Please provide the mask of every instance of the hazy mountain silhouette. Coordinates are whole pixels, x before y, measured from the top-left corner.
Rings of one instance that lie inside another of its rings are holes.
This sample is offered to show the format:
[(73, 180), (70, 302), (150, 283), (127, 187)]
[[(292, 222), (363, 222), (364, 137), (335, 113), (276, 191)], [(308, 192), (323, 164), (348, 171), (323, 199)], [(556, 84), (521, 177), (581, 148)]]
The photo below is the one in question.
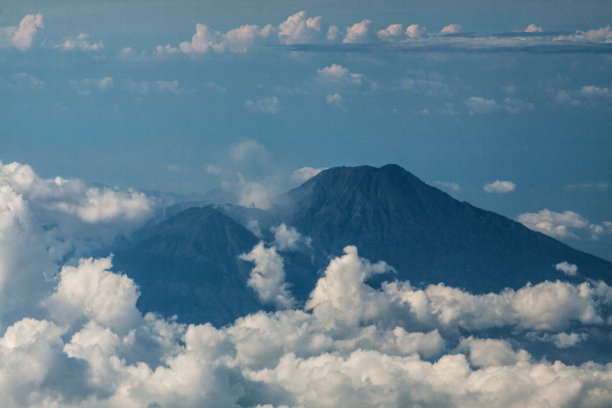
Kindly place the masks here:
[[(209, 321), (217, 325), (229, 323), (237, 317), (263, 308), (254, 291), (246, 285), (252, 265), (239, 259), (239, 255), (250, 251), (260, 239), (244, 226), (246, 219), (258, 219), (264, 233), (264, 239), (271, 240), (268, 227), (283, 222), (312, 238), (311, 248), (282, 252), (285, 261), (286, 279), (298, 300), (304, 301), (331, 257), (340, 255), (345, 245), (357, 245), (360, 255), (373, 261), (384, 260), (396, 269), (397, 275), (382, 278), (408, 280), (416, 286), (441, 282), (477, 293), (522, 287), (526, 284), (558, 279), (580, 281), (586, 277), (611, 282), (612, 263), (574, 249), (505, 217), (456, 200), (445, 193), (426, 184), (397, 165), (331, 168), (278, 198), (277, 206), (268, 211), (229, 206), (184, 208), (178, 205), (134, 234), (132, 238), (118, 241), (114, 249), (116, 266), (133, 278), (143, 291), (138, 305), (143, 311), (158, 311), (167, 316), (176, 314), (185, 322)], [(571, 279), (555, 269), (554, 265), (563, 261), (578, 265), (580, 275)]]

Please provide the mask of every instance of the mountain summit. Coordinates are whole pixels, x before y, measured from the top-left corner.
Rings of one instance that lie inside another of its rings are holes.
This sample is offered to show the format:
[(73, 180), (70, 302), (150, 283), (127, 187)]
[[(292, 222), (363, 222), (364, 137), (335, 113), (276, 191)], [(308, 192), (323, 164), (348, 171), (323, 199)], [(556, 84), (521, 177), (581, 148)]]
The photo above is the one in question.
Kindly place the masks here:
[(367, 166), (330, 168), (283, 196), (288, 210), (287, 222), (304, 234), (310, 236), (315, 247), (332, 255), (337, 254), (347, 245), (357, 245), (362, 256), (372, 260), (384, 260), (396, 269), (400, 280), (409, 280), (414, 284), (442, 283), (468, 289), (475, 293), (501, 290), (507, 287), (518, 288), (529, 282), (567, 278), (553, 266), (563, 261), (578, 265), (583, 276), (610, 282), (612, 277), (612, 264), (606, 261), (579, 251), (510, 219), (457, 200), (436, 188), (430, 186), (397, 165), (387, 165), (380, 168)]
[[(303, 184), (279, 197), (276, 206), (267, 211), (250, 211), (232, 206), (189, 208), (150, 224), (135, 233), (131, 239), (118, 242), (114, 249), (116, 265), (135, 280), (144, 290), (138, 306), (145, 311), (158, 311), (169, 316), (176, 314), (185, 322), (210, 321), (218, 325), (229, 323), (236, 317), (270, 306), (262, 304), (247, 283), (252, 265), (240, 259), (241, 254), (249, 252), (260, 239), (273, 243), (270, 228), (283, 223), (310, 238), (309, 245), (298, 248), (279, 250), (284, 259), (285, 279), (291, 292), (299, 302), (304, 302), (331, 257), (339, 256), (346, 245), (356, 245), (360, 255), (373, 261), (384, 260), (396, 270), (396, 274), (381, 278), (405, 280), (416, 286), (441, 283), (479, 293), (522, 287), (529, 282), (535, 284), (543, 281), (601, 279), (612, 284), (612, 264), (594, 256), (581, 252), (510, 219), (457, 200), (422, 181), (397, 165), (387, 165), (380, 168), (367, 166), (331, 168), (320, 173)], [(563, 261), (578, 265), (579, 275), (570, 277), (555, 269), (555, 265)], [(262, 229), (263, 238), (255, 236), (246, 226), (245, 214)]]

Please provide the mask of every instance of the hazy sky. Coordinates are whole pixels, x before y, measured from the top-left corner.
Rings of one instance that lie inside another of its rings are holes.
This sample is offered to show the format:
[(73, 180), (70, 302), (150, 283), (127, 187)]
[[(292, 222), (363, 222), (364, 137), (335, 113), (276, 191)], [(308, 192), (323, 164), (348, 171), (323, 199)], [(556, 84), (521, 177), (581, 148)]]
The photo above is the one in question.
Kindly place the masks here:
[(612, 114), (612, 8), (608, 1), (309, 1), (10, 1), (1, 3), (0, 22), (0, 161), (27, 163), (43, 178), (59, 176), (120, 187), (202, 194), (212, 188), (258, 183), (271, 191), (281, 191), (296, 184), (290, 173), (303, 167), (395, 163), (462, 200), (521, 221), (573, 245), (611, 259), (612, 247)]

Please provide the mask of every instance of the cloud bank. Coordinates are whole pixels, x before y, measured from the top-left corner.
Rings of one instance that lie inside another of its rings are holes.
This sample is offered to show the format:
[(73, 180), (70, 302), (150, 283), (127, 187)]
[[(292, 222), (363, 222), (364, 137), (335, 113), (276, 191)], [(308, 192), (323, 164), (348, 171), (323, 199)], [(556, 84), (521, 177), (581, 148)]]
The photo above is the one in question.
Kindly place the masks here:
[[(331, 259), (304, 305), (297, 304), (285, 279), (283, 254), (307, 246), (309, 241), (290, 226), (282, 224), (273, 229), (274, 242), (261, 242), (242, 258), (253, 263), (248, 285), (278, 310), (241, 317), (226, 327), (216, 328), (209, 324), (185, 324), (153, 314), (142, 315), (135, 306), (140, 291), (130, 277), (113, 270), (112, 257), (66, 257), (70, 241), (81, 242), (83, 254), (93, 247), (77, 226), (88, 225), (88, 237), (107, 234), (107, 227), (137, 219), (149, 211), (137, 193), (121, 192), (105, 193), (112, 210), (107, 213), (94, 204), (106, 190), (92, 197), (87, 194), (90, 188), (75, 180), (39, 178), (27, 165), (13, 163), (0, 166), (0, 392), (6, 405), (17, 407), (156, 407), (248, 407), (439, 406), (475, 407), (496, 406), (606, 406), (612, 404), (612, 366), (583, 360), (579, 365), (534, 355), (528, 348), (546, 347), (551, 355), (564, 350), (597, 353), (598, 345), (610, 343), (612, 288), (601, 282), (544, 282), (514, 290), (475, 295), (443, 284), (415, 287), (409, 282), (389, 281), (376, 288), (366, 283), (370, 278), (394, 272), (386, 263), (365, 260), (353, 245)], [(234, 148), (235, 160), (243, 160), (257, 145), (243, 145)], [(573, 271), (573, 266), (562, 262), (554, 267), (565, 273)], [(601, 348), (602, 357), (609, 360), (607, 348)]]

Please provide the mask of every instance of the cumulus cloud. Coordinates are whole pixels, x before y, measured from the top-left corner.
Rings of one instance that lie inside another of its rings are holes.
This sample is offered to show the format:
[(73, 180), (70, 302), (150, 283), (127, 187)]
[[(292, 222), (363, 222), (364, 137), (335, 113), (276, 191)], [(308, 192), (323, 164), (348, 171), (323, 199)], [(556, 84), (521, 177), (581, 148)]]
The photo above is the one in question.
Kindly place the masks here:
[(578, 269), (577, 265), (568, 263), (566, 260), (555, 265), (556, 270), (560, 271), (569, 276), (576, 276), (577, 274)]
[(460, 32), (461, 30), (461, 25), (455, 24), (450, 24), (443, 27), (440, 32), (442, 34), (455, 34)]
[(612, 222), (605, 221), (601, 224), (593, 224), (587, 219), (575, 212), (567, 210), (561, 213), (544, 209), (536, 213), (523, 213), (518, 216), (518, 221), (531, 229), (538, 231), (555, 238), (564, 239), (564, 238), (579, 239), (583, 235), (588, 235), (591, 239), (596, 240), (603, 235), (612, 234)]
[(477, 114), (486, 114), (491, 113), (497, 110), (498, 106), (495, 100), (491, 99), (487, 99), (482, 97), (475, 97), (471, 97), (464, 102), (469, 109), (470, 115)]
[(483, 190), (488, 193), (496, 193), (500, 194), (507, 193), (514, 191), (516, 187), (515, 183), (508, 181), (503, 181), (497, 180), (494, 182), (483, 185)]
[(577, 90), (559, 90), (556, 96), (556, 100), (561, 103), (573, 106), (578, 106), (586, 104), (595, 105), (603, 105), (607, 106), (607, 104), (612, 98), (612, 90), (606, 87), (599, 87), (592, 85), (586, 85)]
[(251, 112), (261, 113), (268, 114), (277, 114), (280, 110), (280, 101), (278, 97), (274, 96), (259, 99), (254, 101), (248, 99), (245, 103), (245, 108)]
[(34, 38), (38, 31), (44, 27), (44, 20), (42, 14), (31, 14), (24, 16), (17, 27), (9, 27), (7, 31), (11, 36), (10, 40), (12, 45), (18, 49), (24, 51), (31, 48)]
[(365, 42), (369, 40), (369, 27), (372, 21), (368, 20), (361, 20), (363, 21), (354, 24), (346, 28), (346, 34), (342, 42), (346, 44)]
[(320, 16), (314, 17), (306, 17), (306, 11), (300, 11), (290, 16), (278, 26), (278, 37), (280, 42), (284, 44), (300, 44), (307, 43), (317, 40), (322, 30), (322, 19)]
[(72, 51), (76, 50), (85, 51), (98, 51), (103, 50), (104, 46), (102, 41), (96, 42), (90, 42), (89, 38), (89, 34), (85, 33), (81, 33), (74, 37), (70, 37), (66, 38), (64, 42), (56, 45), (55, 48), (65, 51)]
[(305, 167), (301, 168), (293, 171), (291, 175), (292, 180), (300, 182), (304, 182), (317, 175), (322, 171), (328, 168), (319, 168)]
[(112, 328), (114, 331), (125, 334), (139, 322), (140, 314), (136, 308), (138, 293), (136, 286), (128, 276), (115, 274), (110, 271), (112, 266), (111, 258), (94, 259), (80, 259), (78, 267), (64, 266), (60, 273), (60, 279), (56, 291), (49, 300), (51, 307), (59, 320), (70, 319), (67, 321), (79, 319), (82, 315), (101, 325)]
[[(602, 283), (571, 284), (560, 282), (549, 282), (494, 294), (474, 295), (439, 284), (416, 290), (407, 282), (390, 282), (375, 290), (363, 281), (390, 268), (383, 262), (372, 263), (360, 257), (355, 247), (346, 247), (343, 255), (331, 260), (303, 309), (284, 309), (272, 313), (260, 312), (237, 319), (233, 324), (217, 329), (209, 324), (185, 325), (153, 315), (140, 316), (135, 307), (137, 290), (132, 280), (111, 271), (111, 258), (83, 259), (75, 266), (63, 266), (53, 292), (43, 304), (50, 310), (48, 319), (26, 317), (8, 325), (0, 340), (0, 392), (12, 406), (174, 406), (179, 402), (181, 406), (300, 406), (333, 407), (346, 405), (389, 406), (413, 405), (482, 407), (496, 405), (606, 406), (612, 401), (612, 378), (609, 367), (592, 363), (576, 366), (534, 358), (514, 342), (472, 335), (460, 339), (459, 333), (511, 326), (514, 331), (535, 331), (541, 340), (554, 343), (557, 348), (576, 347), (589, 339), (585, 333), (567, 329), (576, 323), (605, 326), (603, 313), (612, 301), (612, 288)], [(259, 243), (243, 259), (255, 263), (248, 283), (259, 295), (283, 308), (295, 306), (285, 284), (282, 258), (275, 248)], [(455, 335), (448, 328), (461, 329)]]
[(598, 29), (593, 29), (585, 31), (578, 30), (575, 34), (571, 35), (559, 36), (554, 39), (560, 41), (582, 41), (600, 43), (612, 43), (612, 32), (609, 25)]
[[(278, 308), (288, 308), (292, 306), (294, 301), (288, 290), (287, 285), (284, 280), (285, 276), (283, 260), (277, 252), (275, 247), (266, 248), (263, 242), (260, 242), (247, 254), (240, 255), (240, 259), (253, 262), (255, 265), (251, 272), (247, 285), (254, 289), (259, 297), (263, 302), (275, 304)], [(278, 241), (285, 244), (284, 248), (288, 248), (288, 245), (296, 245), (296, 242), (290, 241), (295, 236), (288, 236), (289, 233), (285, 227), (284, 231), (276, 233), (282, 237)], [(294, 228), (292, 232), (297, 233)]]
[(380, 30), (377, 33), (378, 38), (382, 40), (386, 40), (388, 41), (396, 39), (402, 35), (403, 33), (403, 29), (401, 24), (391, 24), (393, 25), (389, 25), (386, 29)]
[[(272, 31), (272, 27), (269, 25), (262, 27), (255, 25), (246, 25), (232, 29), (225, 33), (211, 30), (207, 25), (198, 23), (196, 26), (196, 32), (192, 37), (191, 41), (187, 41), (179, 43), (179, 48), (183, 53), (193, 55), (204, 54), (211, 51), (216, 52), (223, 52), (227, 51), (237, 53), (245, 53), (259, 41), (268, 37)], [(166, 46), (161, 48), (162, 53), (168, 54), (167, 50), (173, 53), (173, 47)]]
[(294, 227), (287, 227), (287, 224), (282, 223), (277, 226), (271, 227), (271, 230), (274, 234), (274, 245), (280, 250), (296, 250), (304, 246), (311, 246), (311, 238), (302, 236)]
[(421, 27), (417, 24), (410, 24), (406, 29), (406, 36), (410, 38), (416, 38), (421, 36), (425, 33), (426, 29), (423, 27)]
[[(371, 89), (376, 89), (378, 85), (361, 73), (352, 73), (349, 69), (338, 64), (331, 64), (331, 65), (317, 70), (317, 78), (319, 82), (325, 85), (340, 86), (356, 86), (369, 85)], [(329, 101), (334, 102), (335, 98), (333, 93)]]
[(536, 33), (541, 32), (543, 31), (542, 27), (540, 27), (534, 24), (530, 24), (525, 28), (524, 32), (529, 33)]
[[(71, 259), (55, 254), (74, 221), (88, 223), (75, 212), (57, 210), (56, 203), (87, 201), (85, 184), (74, 180), (39, 178), (29, 166), (14, 163), (0, 166), (0, 394), (5, 405), (17, 407), (56, 407), (60, 406), (139, 407), (295, 406), (314, 407), (362, 406), (446, 406), (469, 407), (510, 406), (609, 406), (612, 402), (612, 374), (610, 366), (582, 360), (580, 365), (570, 365), (561, 358), (533, 354), (527, 347), (535, 342), (551, 346), (544, 354), (571, 349), (579, 361), (583, 353), (596, 352), (593, 337), (609, 341), (612, 288), (602, 282), (543, 282), (497, 293), (475, 294), (441, 284), (416, 287), (407, 282), (389, 281), (374, 288), (366, 283), (370, 278), (393, 271), (387, 264), (363, 259), (355, 246), (347, 246), (323, 271), (304, 308), (292, 299), (285, 277), (281, 248), (297, 248), (304, 239), (295, 229), (282, 224), (273, 229), (275, 243), (259, 243), (241, 259), (254, 263), (248, 283), (263, 301), (274, 304), (281, 310), (254, 313), (218, 329), (207, 323), (188, 325), (152, 314), (142, 316), (136, 308), (138, 289), (129, 277), (112, 270), (112, 257)], [(246, 143), (232, 150), (238, 162), (262, 151), (256, 144)], [(106, 221), (87, 224), (94, 229)], [(115, 214), (122, 223), (127, 222), (123, 215)]]

